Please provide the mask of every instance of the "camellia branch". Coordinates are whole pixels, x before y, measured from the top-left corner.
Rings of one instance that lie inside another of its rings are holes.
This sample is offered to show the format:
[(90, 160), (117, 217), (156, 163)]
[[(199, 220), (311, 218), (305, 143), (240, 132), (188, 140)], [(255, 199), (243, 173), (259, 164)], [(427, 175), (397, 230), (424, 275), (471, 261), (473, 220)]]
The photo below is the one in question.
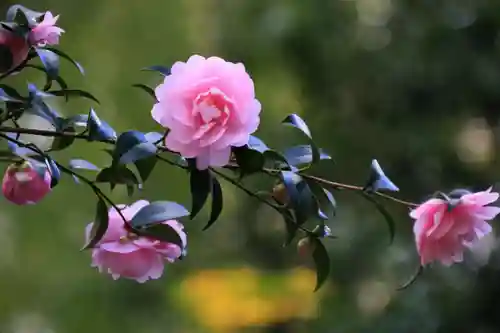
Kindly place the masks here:
[[(90, 139), (89, 134), (81, 134), (69, 132), (61, 132), (49, 130), (45, 130), (25, 128), (20, 127), (20, 128), (5, 126), (0, 126), (0, 133), (7, 133), (24, 134), (47, 137), (60, 137), (71, 138), (89, 141)], [(330, 181), (325, 179), (302, 172), (299, 174), (304, 178), (313, 180), (337, 190), (365, 191), (364, 187), (337, 182)], [(374, 194), (383, 198), (408, 207), (416, 207), (419, 205), (408, 201), (402, 200), (390, 195), (376, 191)], [(262, 202), (274, 206), (258, 196), (235, 181), (229, 181), (234, 185), (241, 189), (253, 197), (258, 198)], [(159, 159), (173, 166), (186, 169), (187, 167), (166, 159), (159, 155), (156, 155)], [(165, 146), (157, 145), (158, 150), (176, 155), (180, 155), (178, 153), (168, 150)], [(98, 142), (116, 145), (116, 140), (106, 139), (108, 140), (97, 140)], [(219, 172), (214, 171), (212, 167), (213, 171), (228, 181), (229, 177)], [(275, 173), (279, 170), (269, 169), (265, 169), (266, 173)], [(238, 169), (238, 165), (232, 165), (228, 167), (232, 170)]]

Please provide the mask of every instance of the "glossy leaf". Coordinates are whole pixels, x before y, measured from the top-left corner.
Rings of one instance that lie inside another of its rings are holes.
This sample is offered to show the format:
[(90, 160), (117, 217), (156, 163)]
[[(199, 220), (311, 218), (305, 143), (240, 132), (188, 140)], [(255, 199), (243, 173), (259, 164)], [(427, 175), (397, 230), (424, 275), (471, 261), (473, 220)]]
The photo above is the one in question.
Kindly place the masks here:
[(384, 190), (395, 191), (396, 193), (400, 189), (387, 177), (376, 159), (373, 159), (371, 164), (370, 175), (364, 190), (373, 191)]
[(132, 163), (139, 160), (149, 157), (156, 154), (157, 148), (153, 143), (149, 142), (144, 133), (137, 131), (128, 131), (123, 133), (118, 137), (113, 154), (114, 160), (122, 164)]
[(51, 78), (44, 67), (32, 64), (26, 64), (25, 67), (30, 68), (36, 69), (43, 72), (47, 76), (46, 81), (46, 83), (44, 87), (44, 91), (50, 89), (52, 85), (52, 81), (56, 81), (60, 87), (62, 89), (66, 89), (69, 87), (68, 86), (64, 79), (60, 76), (59, 75), (53, 78)]
[(99, 171), (101, 169), (90, 162), (82, 159), (73, 159), (69, 161), (69, 164), (70, 168), (75, 169), (82, 169), (95, 171)]
[(45, 46), (44, 49), (48, 50), (65, 59), (72, 63), (78, 70), (83, 76), (85, 73), (84, 69), (78, 62), (74, 60), (68, 55), (62, 51), (53, 47)]
[(180, 236), (177, 231), (170, 226), (166, 224), (156, 224), (146, 228), (138, 228), (133, 230), (139, 235), (149, 237), (158, 240), (178, 245), (182, 249), (185, 247)]
[(412, 285), (423, 272), (424, 268), (423, 266), (419, 265), (419, 266), (416, 272), (402, 285), (398, 288), (396, 289), (399, 291), (406, 289)]
[(311, 238), (313, 248), (313, 252), (312, 256), (316, 267), (316, 286), (314, 290), (315, 291), (319, 290), (326, 281), (330, 273), (330, 259), (327, 251), (323, 244), (319, 239), (315, 238)]
[(164, 66), (158, 65), (154, 65), (141, 69), (144, 71), (154, 71), (158, 72), (164, 76), (167, 76), (171, 74), (170, 68)]
[(137, 84), (133, 84), (132, 86), (140, 89), (144, 91), (150, 95), (156, 102), (157, 100), (156, 95), (154, 89), (144, 84), (140, 84), (141, 83)]
[(310, 130), (304, 120), (299, 116), (295, 114), (290, 114), (281, 122), (285, 125), (291, 126), (296, 128), (303, 132), (307, 137), (312, 138)]
[(27, 24), (31, 27), (37, 24), (37, 20), (38, 20), (45, 14), (41, 12), (34, 11), (24, 6), (16, 4), (9, 7), (7, 11), (6, 18), (7, 21), (12, 22), (14, 21), (21, 24)]
[(233, 147), (233, 152), (235, 156), (237, 164), (240, 166), (241, 176), (251, 174), (256, 172), (261, 171), (264, 166), (265, 160), (263, 154), (256, 150), (250, 149), (247, 145), (242, 147)]
[(50, 158), (45, 158), (45, 162), (51, 175), (51, 188), (54, 188), (59, 182), (61, 176), (61, 172), (55, 161)]
[(285, 170), (290, 170), (295, 172), (299, 170), (293, 166), (290, 166), (285, 156), (278, 152), (270, 149), (266, 151), (263, 154), (265, 161), (269, 161), (272, 162), (272, 166), (273, 168), (277, 168)]
[(102, 169), (96, 177), (96, 182), (106, 183), (110, 183), (113, 188), (116, 184), (131, 185), (138, 185), (139, 181), (134, 173), (129, 169), (124, 166), (118, 167), (110, 167)]
[(202, 230), (206, 230), (212, 226), (216, 222), (220, 215), (222, 211), (223, 207), (223, 195), (221, 186), (219, 182), (215, 177), (211, 176), (211, 195), (212, 199), (211, 212), (210, 218), (207, 224)]
[(396, 225), (394, 220), (390, 214), (383, 205), (370, 195), (363, 192), (358, 192), (369, 201), (373, 203), (373, 204), (382, 215), (386, 221), (389, 229), (390, 244), (392, 244), (395, 236), (395, 225)]
[(332, 193), (324, 188), (315, 181), (310, 179), (306, 180), (314, 195), (318, 202), (319, 210), (318, 214), (320, 218), (324, 219), (328, 219), (328, 216), (334, 216), (336, 212), (336, 201)]
[[(75, 137), (73, 136), (67, 135), (69, 136), (63, 136), (55, 137), (52, 143), (51, 150), (52, 151), (57, 151), (62, 150), (68, 147), (76, 141)], [(62, 132), (72, 134), (76, 134), (75, 129), (74, 127), (70, 126), (59, 130)]]
[(151, 174), (158, 160), (155, 156), (151, 156), (149, 157), (137, 160), (134, 163), (138, 171), (143, 183), (147, 181), (147, 180)]
[(300, 176), (293, 172), (289, 171), (281, 171), (281, 178), (286, 189), (292, 206), (294, 209), (300, 206), (300, 193), (298, 189), (297, 190), (297, 185), (302, 179)]
[(53, 52), (49, 50), (40, 48), (37, 48), (36, 51), (43, 65), (48, 76), (51, 80), (55, 80), (59, 75), (59, 57)]
[(247, 144), (250, 149), (255, 150), (262, 153), (269, 150), (270, 148), (260, 139), (252, 135), (251, 134), (249, 140), (248, 144)]
[(100, 241), (105, 234), (107, 230), (109, 222), (108, 208), (105, 202), (102, 198), (98, 197), (98, 199), (95, 218), (90, 233), (88, 243), (81, 249), (83, 250), (95, 247)]
[(22, 103), (24, 99), (15, 89), (9, 86), (1, 84), (0, 87), (0, 100), (4, 102), (13, 102)]
[(89, 92), (77, 89), (63, 89), (61, 90), (49, 91), (49, 93), (55, 96), (63, 96), (67, 98), (67, 99), (71, 97), (83, 97), (91, 100), (94, 101), (99, 104), (99, 100), (90, 93)]
[(296, 187), (299, 193), (299, 201), (298, 206), (293, 206), (295, 212), (296, 218), (296, 222), (300, 225), (306, 222), (309, 218), (318, 214), (319, 210), (319, 205), (314, 195), (306, 181), (303, 180), (296, 184)]
[(89, 113), (87, 126), (89, 133), (89, 139), (92, 141), (99, 141), (116, 140), (116, 133), (110, 125), (100, 119), (92, 108)]
[[(18, 144), (15, 142), (9, 140), (7, 143), (9, 150), (14, 154), (21, 157), (29, 156), (38, 154), (37, 152), (33, 150)], [(19, 138), (20, 135), (17, 133), (7, 132), (5, 133), (9, 138), (14, 139), (20, 141)]]
[(147, 226), (187, 216), (191, 213), (181, 205), (177, 203), (168, 201), (156, 201), (140, 209), (134, 216), (129, 223), (135, 228), (142, 227), (147, 227)]
[(195, 218), (197, 214), (201, 211), (212, 189), (212, 184), (211, 177), (210, 173), (208, 169), (204, 170), (199, 170), (193, 167), (190, 173), (190, 187), (192, 204), (191, 215), (191, 219)]
[[(288, 148), (282, 153), (290, 165), (298, 166), (304, 164), (309, 164), (313, 162), (313, 150), (311, 145), (300, 145)], [(320, 156), (319, 157), (320, 160), (327, 160), (332, 158), (322, 150), (320, 148), (319, 152)]]
[(145, 134), (145, 136), (147, 141), (155, 144), (159, 143), (163, 140), (164, 136), (165, 135), (157, 132), (149, 132)]

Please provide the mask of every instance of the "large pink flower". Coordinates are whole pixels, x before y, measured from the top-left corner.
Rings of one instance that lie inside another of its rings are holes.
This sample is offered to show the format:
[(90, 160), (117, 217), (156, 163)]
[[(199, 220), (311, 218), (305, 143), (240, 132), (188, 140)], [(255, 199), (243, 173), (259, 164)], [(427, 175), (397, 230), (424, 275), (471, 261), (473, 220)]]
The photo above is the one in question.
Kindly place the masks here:
[(243, 64), (229, 62), (217, 57), (204, 58), (198, 55), (192, 55), (187, 62), (176, 62), (171, 69), (171, 75), (166, 76), (164, 82), (156, 88), (155, 93), (158, 101), (153, 108), (152, 117), (161, 125), (170, 130), (165, 140), (166, 147), (173, 151), (178, 152), (185, 158), (197, 158), (197, 169), (205, 169), (209, 166), (224, 166), (229, 162), (231, 153), (231, 146), (239, 147), (248, 143), (250, 134), (257, 130), (260, 120), (259, 116), (261, 109), (259, 101), (255, 98), (254, 85)]
[(29, 40), (32, 45), (40, 46), (51, 45), (55, 45), (59, 43), (59, 36), (65, 31), (56, 25), (59, 15), (54, 17), (50, 11), (49, 11), (44, 14), (43, 20), (39, 24), (32, 28), (29, 34)]
[(435, 261), (439, 261), (447, 266), (463, 260), (463, 253), (466, 248), (471, 246), (484, 236), (492, 231), (491, 226), (486, 221), (494, 219), (500, 212), (500, 207), (487, 206), (499, 199), (499, 193), (491, 192), (491, 188), (485, 191), (474, 193), (468, 193), (449, 200), (434, 198), (425, 202), (409, 213), (415, 219), (414, 230), (418, 252), (421, 258), (422, 265)]
[(44, 167), (37, 168), (30, 162), (26, 161), (21, 164), (13, 164), (9, 166), (4, 175), (2, 185), (2, 191), (5, 198), (11, 202), (19, 205), (34, 204), (43, 199), (51, 190), (51, 180), (52, 178), (48, 169)]
[[(177, 231), (183, 242), (183, 249), (175, 244), (151, 239), (128, 232), (122, 218), (114, 208), (111, 208), (109, 212), (109, 223), (108, 228), (104, 236), (92, 252), (92, 267), (97, 267), (100, 272), (105, 271), (110, 274), (115, 280), (121, 277), (135, 280), (142, 283), (150, 279), (159, 279), (163, 273), (165, 261), (172, 262), (181, 257), (184, 249), (187, 243), (187, 238), (183, 228), (182, 224), (174, 220), (165, 221), (164, 224), (167, 224)], [(128, 221), (143, 207), (150, 203), (144, 200), (140, 200), (129, 206), (124, 208), (120, 211)], [(88, 241), (92, 225), (92, 223), (86, 227), (86, 237)]]
[(1, 60), (0, 65), (0, 73), (4, 73), (17, 67), (27, 58), (29, 52), (30, 46), (25, 38), (17, 34), (2, 27), (0, 27), (0, 49), (2, 62)]

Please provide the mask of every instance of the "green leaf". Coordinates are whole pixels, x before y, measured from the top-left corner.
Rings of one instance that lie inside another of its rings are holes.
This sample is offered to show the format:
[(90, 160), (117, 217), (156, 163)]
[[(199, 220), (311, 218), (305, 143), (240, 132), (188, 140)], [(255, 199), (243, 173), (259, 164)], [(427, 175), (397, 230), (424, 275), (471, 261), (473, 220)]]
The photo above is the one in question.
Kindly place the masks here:
[[(73, 144), (76, 138), (73, 136), (62, 136), (58, 137), (55, 137), (52, 144), (51, 149), (53, 151), (59, 151), (64, 149), (68, 147), (72, 144)], [(66, 128), (61, 132), (76, 134), (75, 128), (71, 126)]]
[(91, 248), (98, 244), (106, 232), (108, 227), (109, 219), (107, 206), (104, 200), (99, 196), (98, 199), (95, 218), (90, 233), (89, 242), (81, 249), (83, 250)]
[(213, 176), (211, 176), (212, 187), (211, 190), (212, 201), (210, 218), (207, 224), (202, 230), (206, 230), (213, 225), (219, 217), (222, 211), (223, 207), (223, 195), (221, 186), (218, 180)]
[(77, 89), (60, 89), (62, 90), (49, 91), (47, 92), (55, 96), (63, 96), (67, 98), (65, 99), (69, 99), (71, 97), (83, 97), (94, 101), (98, 104), (100, 104), (99, 100), (90, 93), (86, 91)]
[(367, 194), (363, 192), (358, 192), (369, 201), (372, 202), (377, 209), (382, 215), (385, 219), (387, 223), (389, 230), (390, 240), (390, 244), (392, 244), (395, 236), (395, 222), (391, 215), (390, 214), (381, 203), (380, 203), (374, 198), (368, 194)]
[(43, 48), (51, 51), (61, 57), (69, 61), (79, 70), (82, 75), (84, 75), (84, 70), (82, 66), (68, 55), (62, 51), (58, 49), (51, 47), (46, 46), (46, 47)]
[(151, 174), (157, 162), (158, 161), (156, 156), (150, 156), (150, 157), (143, 159), (138, 160), (134, 162), (135, 165), (137, 169), (142, 180), (142, 184), (143, 182), (144, 184)]
[(191, 218), (192, 220), (200, 212), (204, 205), (207, 200), (208, 196), (211, 191), (212, 187), (211, 175), (208, 169), (204, 170), (199, 170), (193, 167), (190, 173), (190, 188), (192, 201)]
[(45, 73), (46, 75), (46, 83), (44, 87), (44, 91), (50, 89), (53, 80), (57, 82), (61, 89), (66, 89), (69, 87), (68, 86), (64, 79), (60, 76), (59, 75), (53, 78), (51, 78), (44, 67), (42, 66), (31, 64), (26, 64), (25, 67), (30, 68), (36, 69)]
[(327, 251), (323, 244), (319, 239), (315, 238), (311, 238), (313, 248), (313, 252), (312, 256), (316, 267), (316, 286), (314, 290), (315, 291), (319, 290), (326, 281), (329, 275), (330, 271), (330, 259)]
[(336, 212), (336, 202), (331, 192), (325, 189), (314, 180), (310, 179), (306, 179), (306, 180), (318, 203), (319, 209), (318, 214), (320, 218), (326, 219), (330, 216), (334, 216)]
[(397, 289), (399, 291), (401, 291), (408, 288), (408, 287), (412, 285), (423, 272), (424, 267), (420, 265), (419, 266), (417, 270), (412, 276), (410, 279)]
[(151, 203), (148, 205), (141, 208), (133, 217), (130, 222), (130, 223), (134, 228), (147, 226), (187, 216), (190, 214), (188, 210), (181, 205), (175, 202), (167, 201), (157, 201)]
[(233, 147), (233, 152), (235, 156), (237, 164), (240, 166), (241, 173), (239, 177), (261, 171), (264, 166), (265, 160), (263, 154), (256, 150), (251, 149), (246, 146), (241, 147)]
[(141, 89), (147, 93), (156, 101), (157, 101), (156, 95), (154, 89), (144, 84), (140, 84), (134, 84), (131, 86)]
[(140, 183), (136, 176), (131, 170), (124, 166), (116, 166), (114, 167), (109, 167), (101, 170), (101, 171), (96, 177), (96, 182), (104, 183), (106, 182), (110, 183), (113, 188), (115, 184), (132, 185), (136, 185)]
[(154, 239), (175, 244), (184, 249), (184, 245), (180, 236), (176, 230), (166, 224), (156, 224), (146, 228), (133, 228), (134, 232), (142, 236), (150, 237)]

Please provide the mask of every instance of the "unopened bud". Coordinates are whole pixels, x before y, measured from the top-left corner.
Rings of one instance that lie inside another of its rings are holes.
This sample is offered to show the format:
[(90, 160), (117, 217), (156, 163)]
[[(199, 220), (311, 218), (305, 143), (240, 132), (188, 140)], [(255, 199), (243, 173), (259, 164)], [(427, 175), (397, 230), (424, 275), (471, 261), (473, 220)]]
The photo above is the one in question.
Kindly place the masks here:
[(301, 239), (300, 239), (297, 245), (297, 250), (300, 256), (305, 257), (309, 257), (311, 256), (313, 251), (314, 251), (314, 244), (311, 239), (310, 237), (305, 237)]
[(289, 202), (289, 196), (287, 192), (286, 188), (283, 183), (276, 185), (273, 189), (272, 194), (273, 198), (279, 203), (283, 205), (287, 205)]

